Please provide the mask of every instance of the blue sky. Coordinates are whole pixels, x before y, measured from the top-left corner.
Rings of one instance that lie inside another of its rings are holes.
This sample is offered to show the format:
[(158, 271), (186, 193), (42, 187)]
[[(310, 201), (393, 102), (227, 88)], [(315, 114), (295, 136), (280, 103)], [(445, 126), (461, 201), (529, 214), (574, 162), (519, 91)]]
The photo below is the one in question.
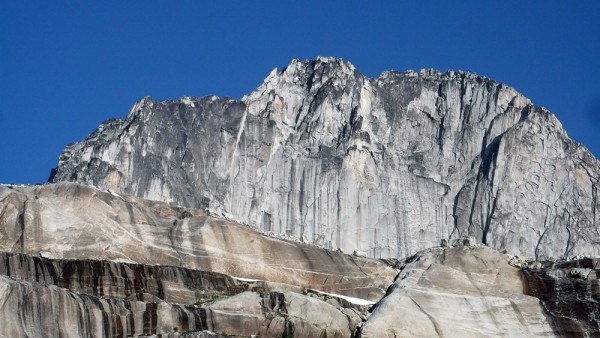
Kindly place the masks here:
[(367, 76), (376, 76), (383, 71), (429, 68), (469, 70), (515, 87), (539, 105), (544, 106), (556, 114), (571, 137), (584, 144), (598, 157), (600, 151), (600, 1), (342, 1), (99, 1), (95, 3), (84, 1), (7, 1), (0, 1), (0, 183), (26, 183), (45, 182), (65, 144), (83, 139), (105, 119), (124, 116), (137, 99), (147, 95), (160, 99), (213, 94), (238, 98), (256, 88), (273, 67), (284, 67), (293, 58), (313, 59), (319, 54), (346, 58)]

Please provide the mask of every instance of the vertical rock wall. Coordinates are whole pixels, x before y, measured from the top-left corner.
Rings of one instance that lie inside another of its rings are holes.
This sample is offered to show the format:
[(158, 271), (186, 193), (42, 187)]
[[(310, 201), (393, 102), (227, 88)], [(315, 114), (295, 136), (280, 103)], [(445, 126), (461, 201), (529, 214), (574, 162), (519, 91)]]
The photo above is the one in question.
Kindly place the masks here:
[[(569, 139), (554, 116), (544, 109), (532, 106), (530, 101), (510, 87), (473, 74), (461, 72), (385, 72), (376, 78), (367, 78), (346, 61), (327, 57), (311, 61), (293, 60), (282, 72), (273, 71), (257, 89), (240, 100), (212, 97), (159, 101), (145, 98), (138, 102), (124, 120), (107, 121), (86, 139), (66, 147), (51, 177), (52, 181), (73, 181), (153, 199), (221, 211), (225, 215), (261, 229), (331, 248), (362, 252), (372, 257), (400, 257), (437, 244), (440, 238), (470, 234), (490, 245), (528, 256), (561, 257), (579, 253), (600, 254), (598, 224), (600, 164), (585, 148)], [(558, 234), (552, 242), (548, 233)]]

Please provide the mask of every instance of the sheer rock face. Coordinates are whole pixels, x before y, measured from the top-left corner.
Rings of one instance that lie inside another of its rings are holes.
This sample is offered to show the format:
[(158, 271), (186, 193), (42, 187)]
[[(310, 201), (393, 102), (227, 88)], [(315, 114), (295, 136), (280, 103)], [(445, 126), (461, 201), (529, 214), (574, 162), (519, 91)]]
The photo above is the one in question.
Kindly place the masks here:
[[(164, 265), (218, 273), (270, 282), (273, 290), (299, 290), (308, 288), (376, 301), (381, 297), (396, 274), (395, 270), (381, 261), (348, 255), (304, 244), (270, 238), (235, 222), (210, 216), (202, 211), (183, 208), (123, 195), (119, 195), (72, 183), (60, 183), (36, 187), (22, 187), (0, 186), (0, 251), (25, 254), (55, 259), (118, 261), (151, 265)], [(85, 265), (78, 268), (96, 272), (115, 268), (99, 264), (93, 266)], [(170, 272), (167, 268), (166, 275), (172, 274), (172, 281), (180, 281), (175, 275), (188, 273), (175, 269)], [(141, 275), (159, 275), (159, 271), (141, 269)]]
[(599, 281), (600, 273), (600, 259), (585, 258), (571, 261), (561, 261), (554, 263), (546, 263), (542, 269), (523, 269), (524, 293), (539, 298), (545, 310), (559, 335), (567, 337), (594, 337), (600, 335), (600, 285)]
[(213, 208), (265, 231), (291, 236), (331, 248), (363, 252), (372, 257), (404, 257), (420, 249), (437, 245), (438, 239), (472, 234), (485, 243), (527, 256), (562, 257), (583, 253), (600, 255), (598, 225), (600, 164), (586, 149), (569, 139), (554, 116), (511, 88), (480, 76), (459, 72), (385, 72), (377, 78), (365, 78), (346, 60), (320, 58), (314, 61), (294, 61), (281, 72), (273, 71), (256, 90), (240, 100), (212, 97), (160, 101), (144, 98), (136, 104), (125, 119), (105, 122), (85, 140), (67, 146), (51, 176), (51, 181), (73, 181), (155, 200), (170, 201), (190, 207)]
[(52, 285), (45, 285), (0, 276), (0, 336), (7, 337), (113, 337), (160, 335), (171, 337), (194, 337), (248, 336), (252, 335), (298, 337), (350, 337), (357, 328), (350, 316), (323, 301), (294, 293), (262, 292), (246, 292), (202, 307), (170, 303), (159, 300), (148, 302), (99, 297), (80, 294)]
[(377, 305), (363, 327), (361, 337), (486, 337), (496, 336), (533, 337), (554, 336), (554, 329), (538, 299), (524, 294), (520, 270), (509, 265), (507, 256), (487, 247), (456, 247), (430, 249), (417, 254), (407, 260), (396, 280), (389, 289), (387, 295)]
[(7, 337), (118, 337), (134, 335), (148, 335), (178, 331), (203, 330), (201, 314), (201, 310), (193, 307), (162, 302), (152, 303), (101, 298), (78, 294), (52, 285), (48, 286), (0, 276), (0, 335)]
[(135, 301), (153, 302), (162, 301), (181, 304), (191, 304), (208, 302), (220, 297), (254, 289), (265, 290), (269, 288), (268, 282), (260, 281), (250, 283), (242, 282), (226, 275), (212, 272), (194, 270), (171, 266), (144, 265), (109, 261), (87, 260), (54, 260), (29, 255), (0, 252), (0, 274), (17, 280), (39, 283), (45, 285), (53, 285), (64, 288), (76, 293), (99, 297)]
[(277, 292), (272, 290), (283, 287), (275, 283), (235, 278), (217, 273), (166, 266), (156, 266), (93, 260), (54, 260), (22, 254), (0, 253), (0, 337), (112, 337), (162, 334), (175, 337), (182, 333), (191, 337), (216, 337), (211, 331), (228, 336), (248, 336), (252, 335), (286, 337), (349, 337), (355, 335), (364, 315), (361, 306), (342, 302), (343, 298), (337, 298), (333, 304), (320, 298), (287, 291)]
[(384, 298), (373, 308), (372, 313), (362, 327), (360, 337), (494, 337), (498, 336), (521, 337), (596, 337), (600, 331), (600, 288), (598, 276), (600, 276), (600, 258), (577, 258), (572, 260), (552, 262), (529, 262), (519, 269), (509, 264), (517, 257), (501, 253), (486, 246), (463, 246), (459, 247), (433, 248), (422, 251), (406, 259), (402, 264), (400, 272)]

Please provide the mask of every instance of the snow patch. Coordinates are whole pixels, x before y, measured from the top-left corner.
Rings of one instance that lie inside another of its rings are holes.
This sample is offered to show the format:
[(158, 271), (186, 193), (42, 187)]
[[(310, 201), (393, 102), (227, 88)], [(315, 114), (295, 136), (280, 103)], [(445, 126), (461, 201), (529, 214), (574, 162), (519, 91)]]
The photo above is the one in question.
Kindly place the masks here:
[(117, 263), (125, 263), (134, 264), (138, 264), (138, 262), (136, 262), (130, 259), (126, 258), (118, 258), (110, 260)]
[(234, 279), (243, 282), (260, 282), (263, 280), (255, 279), (246, 278), (240, 277), (238, 277), (230, 276)]
[(310, 290), (316, 292), (320, 294), (326, 295), (331, 297), (335, 297), (343, 299), (351, 303), (358, 305), (371, 305), (375, 304), (375, 302), (359, 298), (351, 297), (338, 294), (330, 293), (317, 290)]
[(108, 189), (107, 192), (111, 194), (111, 195), (116, 197), (120, 197), (121, 196), (110, 189)]

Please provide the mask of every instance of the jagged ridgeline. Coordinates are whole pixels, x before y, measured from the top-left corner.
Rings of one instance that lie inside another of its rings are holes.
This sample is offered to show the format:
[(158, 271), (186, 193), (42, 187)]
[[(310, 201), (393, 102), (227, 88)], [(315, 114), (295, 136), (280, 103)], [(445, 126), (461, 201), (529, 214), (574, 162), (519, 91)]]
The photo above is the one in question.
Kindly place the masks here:
[(364, 76), (350, 63), (340, 59), (320, 57), (313, 61), (294, 60), (282, 71), (274, 70), (256, 90), (239, 100), (212, 96), (200, 98), (184, 97), (178, 100), (155, 101), (147, 97), (137, 102), (125, 119), (107, 121), (84, 140), (67, 146), (51, 175), (50, 182), (72, 181), (150, 199), (171, 202), (188, 207), (208, 208), (268, 232), (288, 236), (326, 247), (361, 252), (371, 257), (402, 257), (439, 244), (439, 239), (472, 235), (489, 246), (528, 256), (541, 258), (600, 254), (600, 203), (599, 196), (600, 163), (581, 145), (569, 139), (556, 117), (508, 86), (471, 73), (432, 71), (385, 72), (375, 79)]

